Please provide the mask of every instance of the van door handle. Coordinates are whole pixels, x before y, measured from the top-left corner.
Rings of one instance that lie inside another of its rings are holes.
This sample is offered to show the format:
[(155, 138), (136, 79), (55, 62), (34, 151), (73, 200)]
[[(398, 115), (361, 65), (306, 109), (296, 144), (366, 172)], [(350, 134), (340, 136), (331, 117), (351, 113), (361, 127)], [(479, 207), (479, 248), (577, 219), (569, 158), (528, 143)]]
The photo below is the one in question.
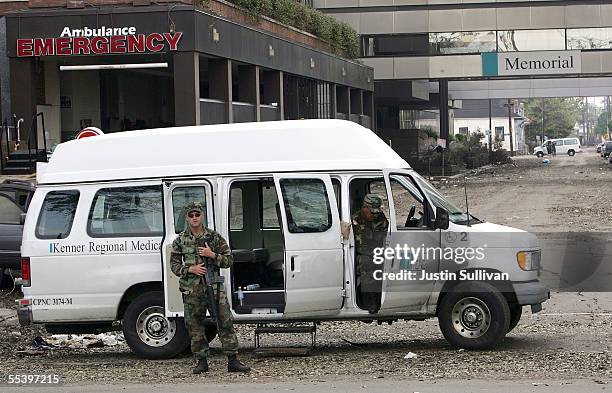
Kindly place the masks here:
[(290, 265), (290, 269), (291, 271), (295, 271), (295, 256), (292, 256), (291, 259)]

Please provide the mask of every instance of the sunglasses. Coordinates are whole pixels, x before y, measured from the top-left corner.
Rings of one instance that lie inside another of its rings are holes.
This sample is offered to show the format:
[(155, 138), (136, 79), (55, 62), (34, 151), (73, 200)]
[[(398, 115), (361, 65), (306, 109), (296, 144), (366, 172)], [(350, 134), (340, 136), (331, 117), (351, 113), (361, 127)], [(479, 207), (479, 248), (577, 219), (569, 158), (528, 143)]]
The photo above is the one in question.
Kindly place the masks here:
[(193, 213), (189, 213), (188, 216), (190, 218), (194, 218), (194, 217), (196, 218), (201, 216), (201, 213), (195, 212), (191, 212)]

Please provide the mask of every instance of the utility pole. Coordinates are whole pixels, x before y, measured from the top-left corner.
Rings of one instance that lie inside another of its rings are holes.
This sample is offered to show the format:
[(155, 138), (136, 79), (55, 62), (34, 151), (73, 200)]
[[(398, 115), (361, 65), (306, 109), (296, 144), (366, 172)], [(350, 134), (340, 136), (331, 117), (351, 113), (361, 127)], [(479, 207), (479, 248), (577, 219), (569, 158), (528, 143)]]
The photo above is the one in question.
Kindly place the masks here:
[(511, 102), (511, 99), (508, 99), (508, 103), (503, 105), (508, 107), (508, 112), (509, 127), (510, 147), (510, 157), (514, 156), (513, 135), (512, 115), (512, 111), (513, 105)]
[(608, 140), (610, 140), (610, 96), (606, 96), (606, 130), (608, 133)]
[(492, 131), (493, 133), (492, 126), (492, 106), (491, 99), (490, 97), (488, 101), (489, 107), (489, 126), (488, 131), (489, 129), (488, 136), (488, 143), (489, 153), (493, 152), (492, 151)]
[(544, 112), (545, 102), (543, 97), (542, 99), (541, 106), (542, 122), (541, 135), (541, 139), (540, 143), (543, 144), (544, 142)]

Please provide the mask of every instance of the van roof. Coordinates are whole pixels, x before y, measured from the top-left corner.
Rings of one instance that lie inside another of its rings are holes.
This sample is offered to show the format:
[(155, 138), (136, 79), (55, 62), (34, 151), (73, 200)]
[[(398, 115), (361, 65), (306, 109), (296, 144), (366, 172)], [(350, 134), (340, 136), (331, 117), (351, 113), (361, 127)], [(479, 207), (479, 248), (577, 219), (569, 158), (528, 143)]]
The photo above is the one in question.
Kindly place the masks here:
[(65, 142), (57, 146), (48, 163), (39, 163), (37, 171), (38, 184), (48, 184), (173, 177), (212, 174), (266, 173), (294, 171), (343, 170), (373, 170), (385, 168), (409, 168), (408, 163), (370, 130), (350, 121), (325, 119), (264, 122), (165, 128), (114, 133)]

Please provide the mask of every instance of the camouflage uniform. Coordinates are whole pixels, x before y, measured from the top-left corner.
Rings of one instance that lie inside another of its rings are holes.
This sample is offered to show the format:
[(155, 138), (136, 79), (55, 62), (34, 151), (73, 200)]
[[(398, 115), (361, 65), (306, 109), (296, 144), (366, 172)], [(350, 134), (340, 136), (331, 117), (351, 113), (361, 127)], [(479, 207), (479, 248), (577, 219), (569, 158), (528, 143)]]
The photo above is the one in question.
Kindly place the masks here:
[[(233, 260), (229, 246), (223, 237), (211, 229), (204, 227), (204, 233), (196, 238), (189, 229), (182, 232), (172, 245), (171, 256), (171, 271), (179, 277), (179, 288), (182, 294), (184, 307), (184, 316), (185, 324), (191, 338), (191, 349), (196, 359), (206, 359), (209, 354), (209, 344), (206, 338), (204, 321), (208, 307), (208, 299), (202, 277), (188, 272), (189, 266), (199, 264), (203, 257), (197, 256), (198, 239), (205, 238), (210, 249), (217, 254), (216, 258), (208, 258), (206, 265), (212, 270), (214, 275), (218, 277), (220, 268), (228, 268), (232, 266)], [(238, 351), (238, 342), (232, 321), (232, 317), (223, 284), (219, 288), (213, 283), (218, 301), (219, 319), (219, 330), (218, 334), (224, 351), (227, 355), (235, 355)]]
[(371, 312), (377, 312), (380, 307), (380, 296), (382, 289), (382, 281), (373, 279), (373, 271), (382, 269), (382, 265), (376, 265), (373, 261), (373, 249), (379, 247), (384, 247), (386, 237), (389, 224), (387, 219), (381, 209), (382, 202), (380, 197), (374, 194), (367, 194), (364, 200), (363, 205), (369, 209), (373, 216), (371, 220), (367, 220), (359, 211), (352, 216), (352, 226), (354, 235), (356, 251), (356, 266), (360, 284), (360, 292), (364, 307)]

